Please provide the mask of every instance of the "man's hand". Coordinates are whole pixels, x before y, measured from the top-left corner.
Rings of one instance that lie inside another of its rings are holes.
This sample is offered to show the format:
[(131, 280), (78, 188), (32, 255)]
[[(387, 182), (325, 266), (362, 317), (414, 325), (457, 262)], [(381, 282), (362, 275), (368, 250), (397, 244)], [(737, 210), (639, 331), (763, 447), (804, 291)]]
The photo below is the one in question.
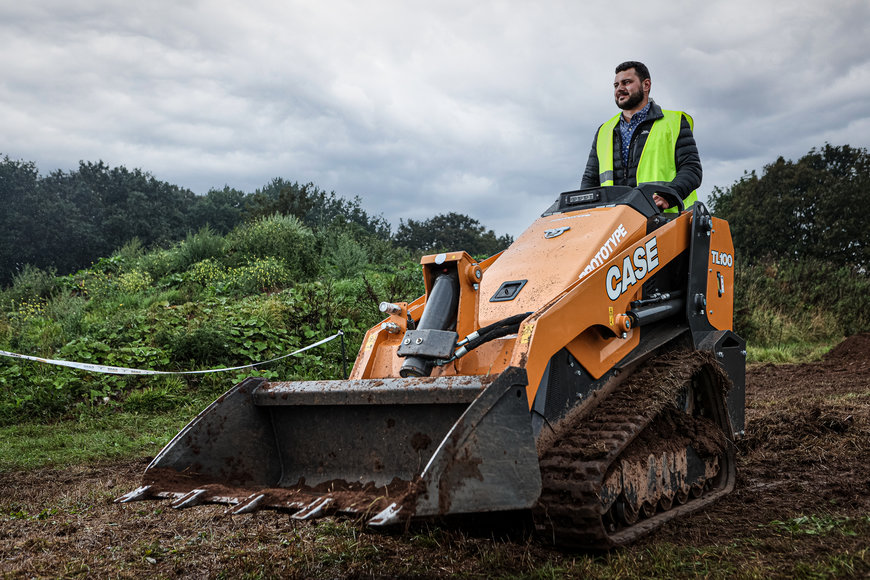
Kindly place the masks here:
[(667, 209), (670, 207), (669, 203), (662, 197), (657, 194), (653, 194), (653, 198), (657, 206), (662, 210)]

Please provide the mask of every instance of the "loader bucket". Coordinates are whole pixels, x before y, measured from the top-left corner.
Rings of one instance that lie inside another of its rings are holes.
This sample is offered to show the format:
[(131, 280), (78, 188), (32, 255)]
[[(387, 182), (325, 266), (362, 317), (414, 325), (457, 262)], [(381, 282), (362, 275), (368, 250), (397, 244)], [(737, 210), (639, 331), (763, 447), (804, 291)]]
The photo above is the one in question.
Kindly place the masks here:
[(368, 514), (373, 526), (404, 522), (410, 517), (531, 508), (539, 496), (541, 485), (535, 441), (530, 427), (525, 371), (511, 368), (496, 377), (474, 376), (336, 381), (273, 382), (250, 377), (227, 392), (196, 417), (155, 458), (144, 473), (142, 486), (118, 501), (163, 497), (173, 499), (175, 508), (206, 502), (228, 503), (235, 514), (266, 507), (292, 510), (301, 519), (337, 512)]

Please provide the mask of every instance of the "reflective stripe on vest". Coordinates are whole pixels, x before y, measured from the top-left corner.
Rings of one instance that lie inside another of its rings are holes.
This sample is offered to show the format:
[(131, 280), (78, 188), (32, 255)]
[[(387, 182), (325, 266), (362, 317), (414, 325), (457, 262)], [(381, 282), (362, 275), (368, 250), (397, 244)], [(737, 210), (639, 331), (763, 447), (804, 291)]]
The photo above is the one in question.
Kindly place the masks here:
[[(651, 128), (638, 163), (636, 179), (638, 184), (653, 182), (670, 182), (676, 177), (675, 156), (676, 142), (680, 131), (682, 115), (686, 117), (691, 128), (693, 128), (693, 120), (691, 116), (680, 111), (662, 110), (664, 117), (655, 121)], [(614, 131), (621, 118), (621, 112), (603, 124), (599, 130), (596, 148), (599, 165), (599, 179), (602, 186), (614, 185), (613, 161), (614, 157)], [(694, 190), (684, 200), (684, 204), (687, 209), (697, 201), (697, 194)], [(677, 208), (668, 208), (667, 212), (676, 212)]]

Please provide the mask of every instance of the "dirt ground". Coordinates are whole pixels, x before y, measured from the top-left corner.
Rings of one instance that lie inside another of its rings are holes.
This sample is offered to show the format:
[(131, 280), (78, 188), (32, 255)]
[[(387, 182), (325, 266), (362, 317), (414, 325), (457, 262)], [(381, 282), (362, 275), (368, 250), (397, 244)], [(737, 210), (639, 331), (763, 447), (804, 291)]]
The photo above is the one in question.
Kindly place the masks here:
[[(118, 505), (111, 500), (137, 486), (147, 460), (0, 474), (0, 576), (9, 577), (121, 576), (202, 577), (272, 576), (301, 577), (441, 576), (552, 575), (561, 570), (571, 574), (608, 576), (606, 568), (579, 568), (583, 555), (559, 553), (528, 537), (496, 538), (450, 527), (413, 529), (404, 533), (385, 534), (368, 531), (358, 524), (327, 519), (316, 522), (295, 522), (279, 512), (265, 511), (243, 516), (225, 516), (223, 506), (204, 506), (175, 512), (157, 501)], [(739, 443), (737, 491), (708, 509), (670, 524), (623, 552), (619, 561), (641, 563), (670, 545), (703, 553), (706, 568), (683, 574), (725, 577), (761, 570), (773, 576), (851, 575), (870, 578), (870, 333), (848, 338), (819, 362), (795, 365), (755, 365), (747, 371), (747, 431)], [(723, 554), (720, 569), (715, 566), (716, 553)], [(810, 563), (806, 569), (795, 563)]]
[[(867, 552), (870, 510), (870, 333), (851, 337), (833, 349), (819, 362), (794, 365), (757, 365), (747, 369), (746, 437), (738, 443), (738, 478), (735, 492), (704, 512), (671, 524), (647, 539), (645, 543), (690, 541), (692, 545), (726, 544), (733, 539), (746, 537), (749, 532), (756, 541), (765, 541), (773, 551), (759, 556), (784, 565), (813, 553), (820, 559), (840, 549), (864, 550), (864, 569), (861, 577), (870, 576), (870, 556)], [(852, 536), (824, 533), (825, 522), (841, 521), (846, 518), (863, 518), (863, 534)], [(787, 533), (789, 521), (801, 530), (796, 534)], [(814, 517), (818, 519), (802, 522), (799, 518)]]

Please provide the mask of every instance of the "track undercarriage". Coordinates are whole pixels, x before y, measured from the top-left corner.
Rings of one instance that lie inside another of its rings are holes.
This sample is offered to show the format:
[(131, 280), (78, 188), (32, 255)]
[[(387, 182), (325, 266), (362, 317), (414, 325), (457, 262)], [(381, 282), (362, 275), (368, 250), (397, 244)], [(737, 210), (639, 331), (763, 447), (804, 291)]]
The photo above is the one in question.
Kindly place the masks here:
[(542, 494), (535, 511), (537, 526), (547, 539), (558, 545), (574, 548), (607, 549), (627, 544), (677, 516), (702, 508), (733, 489), (735, 476), (734, 449), (727, 435), (730, 431), (724, 397), (729, 381), (713, 357), (703, 353), (683, 353), (656, 359), (646, 364), (597, 406), (569, 414), (556, 426), (553, 434), (541, 443)]

